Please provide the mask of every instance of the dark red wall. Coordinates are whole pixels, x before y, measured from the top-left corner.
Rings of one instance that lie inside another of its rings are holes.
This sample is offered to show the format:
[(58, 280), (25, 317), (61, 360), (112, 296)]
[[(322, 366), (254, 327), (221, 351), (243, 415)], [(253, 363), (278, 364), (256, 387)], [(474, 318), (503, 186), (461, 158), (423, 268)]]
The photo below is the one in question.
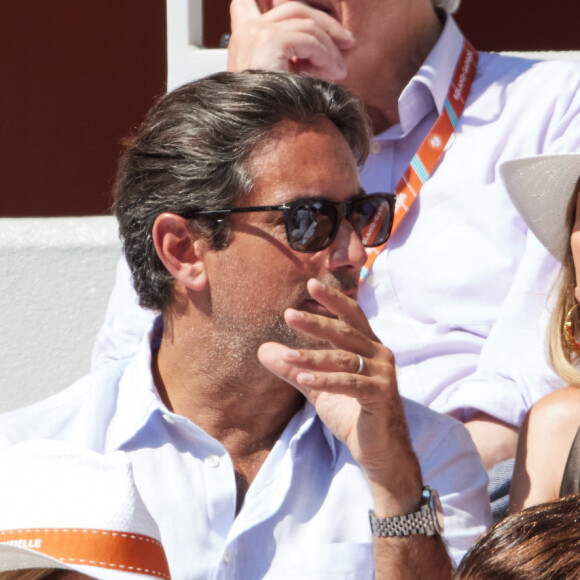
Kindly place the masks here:
[(456, 18), (466, 35), (477, 49), (494, 51), (509, 50), (580, 50), (580, 35), (578, 31), (580, 20), (580, 2), (576, 0), (463, 0)]
[(118, 155), (120, 139), (138, 124), (156, 96), (164, 93), (166, 73), (166, 29), (165, 2), (158, 0), (17, 0), (3, 3), (0, 19), (0, 169), (1, 173), (0, 216), (102, 214), (108, 209), (110, 186)]
[[(136, 126), (156, 97), (164, 92), (166, 75), (166, 35), (165, 4), (164, 0), (14, 0), (3, 2), (0, 25), (0, 216), (87, 215), (105, 213), (110, 205), (110, 188), (120, 148), (120, 140)], [(482, 50), (505, 50), (580, 49), (580, 2), (572, 0), (465, 0), (456, 18), (474, 45)], [(205, 7), (205, 45), (217, 46), (220, 36), (229, 29), (228, 0), (207, 0)]]

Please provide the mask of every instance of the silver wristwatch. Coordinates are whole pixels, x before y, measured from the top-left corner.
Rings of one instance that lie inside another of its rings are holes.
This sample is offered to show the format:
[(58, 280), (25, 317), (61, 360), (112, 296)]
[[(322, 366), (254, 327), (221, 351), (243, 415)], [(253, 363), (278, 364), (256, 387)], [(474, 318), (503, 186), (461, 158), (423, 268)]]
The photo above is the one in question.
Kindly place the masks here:
[(442, 533), (444, 529), (442, 508), (437, 491), (425, 485), (422, 490), (422, 498), (417, 511), (407, 514), (398, 516), (383, 518), (379, 518), (375, 517), (373, 509), (369, 511), (369, 516), (371, 528), (373, 535), (382, 537), (393, 536), (407, 536), (415, 534), (424, 534), (430, 536)]

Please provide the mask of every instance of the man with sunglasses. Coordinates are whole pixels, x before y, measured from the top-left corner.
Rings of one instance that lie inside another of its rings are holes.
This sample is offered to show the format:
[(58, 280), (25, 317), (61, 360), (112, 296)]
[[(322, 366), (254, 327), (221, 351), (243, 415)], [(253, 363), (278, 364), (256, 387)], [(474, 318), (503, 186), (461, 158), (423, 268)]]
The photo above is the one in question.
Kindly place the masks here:
[(395, 206), (393, 194), (363, 191), (356, 167), (368, 154), (368, 128), (358, 100), (344, 90), (319, 80), (278, 73), (259, 72), (242, 74), (222, 73), (183, 87), (158, 101), (122, 158), (116, 184), (115, 209), (127, 259), (142, 306), (161, 313), (128, 366), (102, 368), (54, 398), (0, 419), (3, 443), (38, 437), (72, 440), (101, 452), (123, 450), (130, 454), (139, 491), (160, 528), (173, 579), (242, 578), (398, 578), (450, 578), (450, 556), (456, 562), (489, 522), (485, 472), (467, 432), (460, 423), (398, 396), (393, 354), (378, 341), (356, 301), (360, 270), (366, 259), (365, 249), (388, 241)]

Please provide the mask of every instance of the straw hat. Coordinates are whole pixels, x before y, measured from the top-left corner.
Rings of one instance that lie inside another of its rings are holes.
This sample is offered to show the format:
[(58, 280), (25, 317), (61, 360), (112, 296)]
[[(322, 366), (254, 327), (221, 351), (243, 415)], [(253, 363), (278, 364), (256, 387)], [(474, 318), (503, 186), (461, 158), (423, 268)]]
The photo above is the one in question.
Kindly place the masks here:
[(169, 579), (169, 571), (158, 528), (144, 504), (134, 482), (131, 464), (126, 454), (119, 452), (103, 455), (56, 441), (37, 440), (20, 443), (0, 452), (0, 571), (34, 568), (55, 568), (76, 571), (102, 580)]
[(569, 201), (575, 192), (580, 174), (580, 154), (562, 154), (560, 155), (545, 155), (508, 161), (501, 166), (499, 171), (514, 204), (528, 226), (549, 251), (562, 263), (570, 242), (568, 228), (566, 222), (566, 213)]

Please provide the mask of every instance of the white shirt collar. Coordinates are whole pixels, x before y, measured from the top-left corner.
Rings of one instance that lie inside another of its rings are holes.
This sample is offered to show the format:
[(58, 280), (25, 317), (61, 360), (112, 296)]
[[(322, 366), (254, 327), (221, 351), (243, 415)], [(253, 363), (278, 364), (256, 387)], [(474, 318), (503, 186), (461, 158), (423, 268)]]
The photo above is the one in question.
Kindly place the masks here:
[(439, 114), (443, 109), (444, 103), (463, 44), (464, 38), (452, 17), (447, 16), (443, 30), (436, 44), (419, 70), (402, 92), (399, 98), (399, 111), (400, 125), (404, 135), (408, 133), (427, 115), (435, 108)]

